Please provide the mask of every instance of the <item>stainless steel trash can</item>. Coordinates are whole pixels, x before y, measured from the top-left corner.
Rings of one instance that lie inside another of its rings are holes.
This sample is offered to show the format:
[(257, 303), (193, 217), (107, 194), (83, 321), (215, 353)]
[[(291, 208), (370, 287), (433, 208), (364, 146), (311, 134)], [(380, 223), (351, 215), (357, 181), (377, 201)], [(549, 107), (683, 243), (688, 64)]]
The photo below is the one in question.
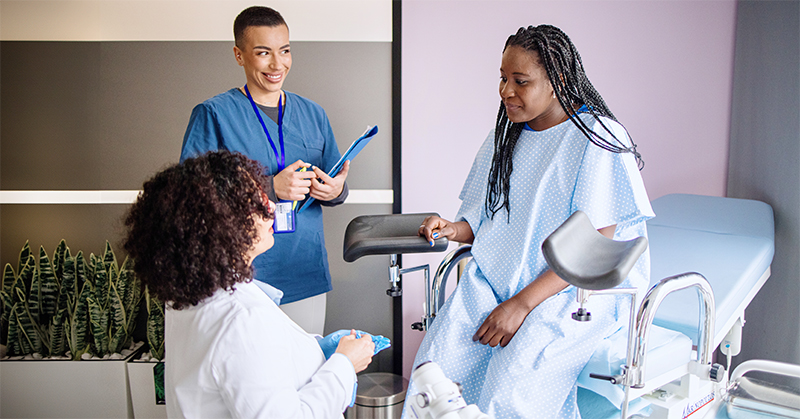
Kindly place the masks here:
[(400, 419), (409, 381), (401, 376), (389, 373), (369, 373), (358, 376), (358, 386), (355, 404), (345, 412), (345, 418), (350, 419)]

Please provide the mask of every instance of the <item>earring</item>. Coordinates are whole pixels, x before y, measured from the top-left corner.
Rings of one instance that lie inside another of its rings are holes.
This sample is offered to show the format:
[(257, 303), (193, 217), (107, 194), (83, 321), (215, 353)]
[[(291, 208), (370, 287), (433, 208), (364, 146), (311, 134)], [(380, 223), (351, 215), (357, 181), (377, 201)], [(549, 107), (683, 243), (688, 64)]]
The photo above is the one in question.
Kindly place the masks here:
[(556, 97), (555, 91), (554, 90), (552, 97), (554, 100)]

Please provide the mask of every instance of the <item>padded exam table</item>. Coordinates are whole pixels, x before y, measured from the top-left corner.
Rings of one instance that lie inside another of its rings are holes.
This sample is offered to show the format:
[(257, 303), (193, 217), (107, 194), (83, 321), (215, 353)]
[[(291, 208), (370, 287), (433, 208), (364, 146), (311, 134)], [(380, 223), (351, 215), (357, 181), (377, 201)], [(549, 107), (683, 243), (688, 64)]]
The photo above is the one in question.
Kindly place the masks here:
[[(664, 278), (688, 272), (697, 272), (704, 276), (711, 285), (716, 303), (715, 329), (712, 338), (714, 347), (739, 344), (745, 310), (770, 275), (770, 266), (774, 253), (774, 219), (771, 207), (763, 202), (750, 200), (681, 194), (665, 195), (653, 201), (652, 206), (656, 217), (648, 221), (648, 235), (651, 260), (651, 287)], [(645, 375), (648, 386), (639, 393), (644, 395), (682, 377), (691, 358), (692, 344), (696, 345), (700, 303), (695, 289), (685, 289), (671, 294), (663, 301), (657, 312), (654, 323), (656, 327), (650, 337)], [(602, 349), (596, 352), (579, 379), (579, 404), (583, 418), (606, 418), (619, 417), (618, 406), (623, 397), (621, 387), (587, 377), (590, 372), (603, 374), (616, 373), (625, 361), (626, 334), (622, 331), (607, 339)], [(648, 397), (646, 404), (642, 398), (631, 404), (631, 414), (637, 409), (656, 408), (655, 416), (659, 416), (657, 403), (662, 402), (668, 408), (670, 395), (663, 390), (660, 397)], [(707, 394), (689, 395), (698, 399), (683, 402), (691, 408), (699, 407)]]

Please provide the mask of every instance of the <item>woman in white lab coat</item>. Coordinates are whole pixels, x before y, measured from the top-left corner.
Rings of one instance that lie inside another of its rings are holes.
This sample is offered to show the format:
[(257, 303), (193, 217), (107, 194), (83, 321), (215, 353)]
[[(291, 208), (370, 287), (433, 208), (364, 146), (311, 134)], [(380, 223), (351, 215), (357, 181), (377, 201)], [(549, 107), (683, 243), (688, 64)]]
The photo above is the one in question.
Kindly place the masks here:
[(168, 168), (145, 183), (144, 190), (128, 213), (125, 222), (129, 232), (123, 246), (136, 261), (135, 271), (150, 293), (166, 303), (165, 335), (168, 358), (165, 365), (166, 400), (168, 417), (322, 418), (339, 417), (355, 398), (356, 374), (371, 362), (374, 346), (369, 336), (358, 339), (354, 332), (340, 339), (334, 353), (327, 360), (315, 336), (309, 335), (287, 317), (276, 305), (283, 293), (269, 285), (252, 280), (251, 261), (273, 245), (272, 229), (274, 204), (266, 198), (270, 184), (259, 164), (238, 154), (223, 151), (209, 153)]

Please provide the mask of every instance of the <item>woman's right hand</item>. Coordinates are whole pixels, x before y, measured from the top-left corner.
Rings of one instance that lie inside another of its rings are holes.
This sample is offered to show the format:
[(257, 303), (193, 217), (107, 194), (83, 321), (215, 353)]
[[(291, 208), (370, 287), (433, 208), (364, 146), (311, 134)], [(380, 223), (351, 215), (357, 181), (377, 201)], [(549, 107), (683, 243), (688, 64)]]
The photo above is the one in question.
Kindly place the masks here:
[(356, 338), (356, 330), (351, 330), (350, 335), (341, 337), (335, 353), (340, 353), (348, 357), (353, 365), (356, 373), (363, 371), (371, 362), (374, 352), (374, 344), (370, 335), (365, 334), (360, 338)]
[(464, 221), (455, 222), (451, 222), (435, 215), (426, 217), (419, 229), (418, 234), (426, 238), (430, 245), (434, 246), (434, 240), (444, 237), (451, 241), (471, 244), (474, 238), (472, 230), (468, 223)]
[(276, 195), (279, 199), (284, 200), (299, 201), (304, 199), (309, 192), (312, 184), (311, 179), (317, 176), (314, 171), (299, 171), (303, 168), (308, 168), (312, 165), (299, 160), (290, 165), (280, 172), (274, 175), (273, 180), (273, 187)]

